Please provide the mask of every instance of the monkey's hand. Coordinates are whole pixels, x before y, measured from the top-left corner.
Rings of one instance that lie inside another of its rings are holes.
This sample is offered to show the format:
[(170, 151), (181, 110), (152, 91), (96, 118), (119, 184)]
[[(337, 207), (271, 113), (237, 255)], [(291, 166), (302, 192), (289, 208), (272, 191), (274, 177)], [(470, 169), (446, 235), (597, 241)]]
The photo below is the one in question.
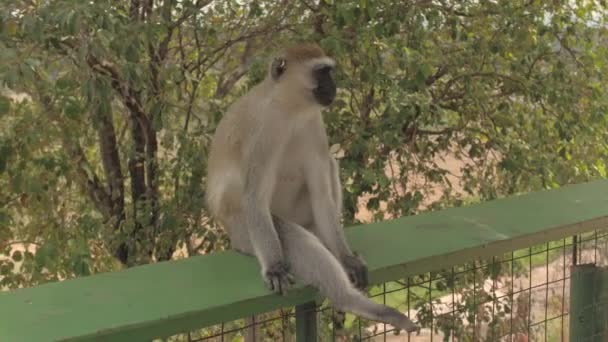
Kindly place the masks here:
[(363, 260), (358, 254), (359, 253), (354, 252), (353, 255), (344, 257), (343, 256), (342, 263), (348, 275), (350, 280), (357, 289), (363, 290), (367, 287), (368, 283), (368, 271), (366, 263)]
[(266, 269), (263, 273), (264, 280), (267, 286), (270, 290), (282, 295), (286, 294), (287, 290), (295, 283), (293, 276), (289, 272), (289, 267), (283, 262), (277, 262)]

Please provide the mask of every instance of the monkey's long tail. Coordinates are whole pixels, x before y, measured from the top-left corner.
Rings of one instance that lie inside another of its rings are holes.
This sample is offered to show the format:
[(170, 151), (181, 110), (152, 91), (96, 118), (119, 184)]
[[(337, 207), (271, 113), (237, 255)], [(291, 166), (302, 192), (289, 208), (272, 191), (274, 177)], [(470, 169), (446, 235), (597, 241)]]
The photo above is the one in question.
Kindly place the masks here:
[(294, 276), (300, 281), (318, 288), (320, 292), (330, 300), (337, 309), (347, 311), (371, 320), (390, 324), (396, 328), (412, 332), (419, 328), (405, 315), (394, 309), (374, 302), (360, 292), (353, 286), (339, 261), (322, 244), (318, 238), (301, 226), (286, 222), (277, 217), (273, 217), (274, 224), (278, 232), (287, 258)]

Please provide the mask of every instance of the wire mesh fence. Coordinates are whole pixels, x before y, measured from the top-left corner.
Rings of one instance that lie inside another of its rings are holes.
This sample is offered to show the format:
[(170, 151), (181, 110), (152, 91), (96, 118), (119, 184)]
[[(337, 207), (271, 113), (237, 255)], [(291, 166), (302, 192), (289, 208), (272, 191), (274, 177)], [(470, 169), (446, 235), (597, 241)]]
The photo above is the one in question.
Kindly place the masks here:
[[(608, 265), (608, 230), (599, 229), (579, 235), (532, 246), (493, 257), (473, 260), (450, 268), (399, 279), (369, 288), (369, 296), (378, 302), (397, 308), (419, 323), (424, 328), (417, 334), (398, 333), (388, 325), (361, 319), (349, 314), (343, 316), (335, 311), (327, 301), (314, 308), (317, 324), (317, 341), (501, 341), (517, 342), (540, 341), (569, 341), (570, 282), (572, 265), (591, 264), (602, 266)], [(171, 337), (169, 341), (296, 341), (295, 308), (285, 308)], [(596, 340), (608, 340), (608, 332), (604, 325), (595, 329)], [(608, 298), (604, 298), (597, 306), (608, 307)]]

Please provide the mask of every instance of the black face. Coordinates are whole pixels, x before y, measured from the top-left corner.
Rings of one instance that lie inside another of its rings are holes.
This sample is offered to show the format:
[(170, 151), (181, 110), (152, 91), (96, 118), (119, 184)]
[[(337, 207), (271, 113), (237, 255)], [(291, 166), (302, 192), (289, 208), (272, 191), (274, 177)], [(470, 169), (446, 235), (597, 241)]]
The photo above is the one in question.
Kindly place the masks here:
[(313, 94), (318, 103), (324, 106), (330, 105), (334, 99), (336, 94), (336, 85), (331, 75), (332, 67), (330, 66), (323, 66), (313, 70), (313, 77), (317, 83), (317, 87), (313, 89)]

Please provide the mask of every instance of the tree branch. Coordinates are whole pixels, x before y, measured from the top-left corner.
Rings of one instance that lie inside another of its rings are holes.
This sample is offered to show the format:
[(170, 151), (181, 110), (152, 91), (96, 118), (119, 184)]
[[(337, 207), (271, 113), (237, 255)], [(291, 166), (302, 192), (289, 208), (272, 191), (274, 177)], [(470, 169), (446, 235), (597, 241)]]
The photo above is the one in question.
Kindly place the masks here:
[(171, 30), (172, 30), (179, 26), (189, 19), (194, 15), (197, 13), (212, 2), (211, 0), (197, 0), (194, 5), (193, 7), (188, 10), (184, 11), (181, 16), (167, 26)]
[(71, 158), (76, 168), (76, 173), (83, 187), (92, 201), (93, 201), (97, 208), (107, 220), (111, 218), (112, 208), (110, 196), (106, 191), (99, 178), (92, 170), (92, 168), (84, 153), (79, 145), (72, 142), (64, 141), (64, 147)]
[(237, 82), (247, 73), (248, 69), (248, 65), (252, 54), (254, 50), (252, 40), (247, 40), (245, 47), (240, 59), (240, 63), (236, 70), (230, 74), (227, 78), (221, 77), (216, 90), (215, 97), (220, 99), (225, 97)]

